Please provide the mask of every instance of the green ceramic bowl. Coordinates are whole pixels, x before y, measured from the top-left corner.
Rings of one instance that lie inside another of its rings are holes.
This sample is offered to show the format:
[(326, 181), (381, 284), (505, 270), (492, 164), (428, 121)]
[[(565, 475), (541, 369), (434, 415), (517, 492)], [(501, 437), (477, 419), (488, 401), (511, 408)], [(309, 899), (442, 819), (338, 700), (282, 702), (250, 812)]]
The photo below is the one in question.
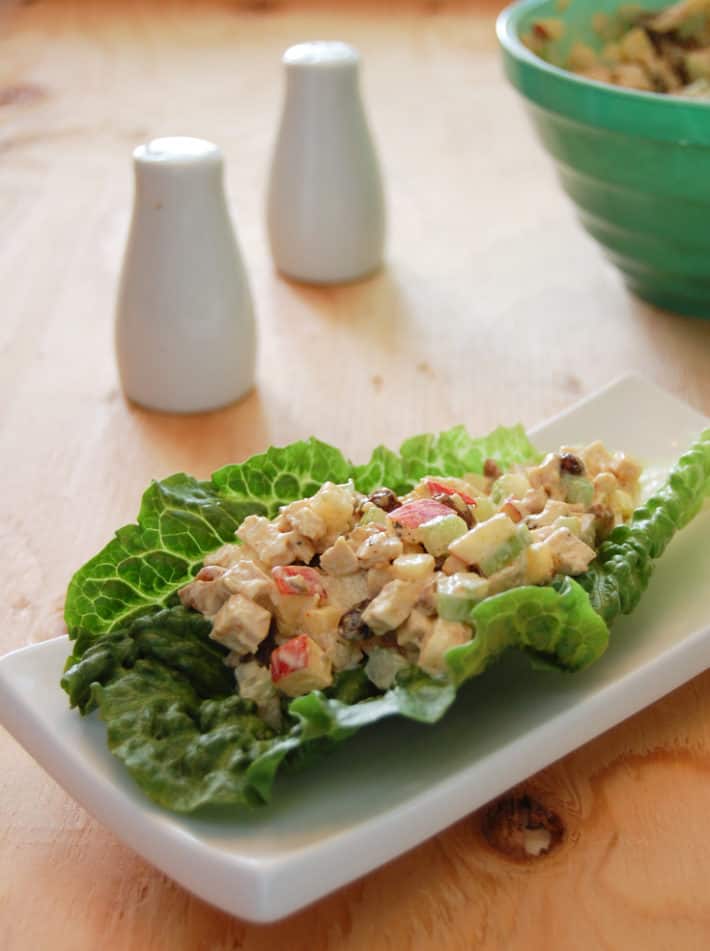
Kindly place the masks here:
[[(557, 17), (566, 23), (560, 53), (576, 39), (598, 46), (590, 21), (594, 11), (613, 12), (621, 3), (617, 0), (574, 1), (562, 12), (558, 0), (524, 0), (504, 10), (496, 24), (507, 76), (525, 99), (537, 132), (556, 164), (562, 187), (575, 203), (582, 224), (621, 271), (629, 288), (644, 299), (675, 312), (710, 318), (710, 103), (624, 89), (586, 79), (548, 64), (525, 48), (520, 39), (538, 18)], [(668, 5), (670, 0), (643, 0), (642, 6), (656, 10)]]

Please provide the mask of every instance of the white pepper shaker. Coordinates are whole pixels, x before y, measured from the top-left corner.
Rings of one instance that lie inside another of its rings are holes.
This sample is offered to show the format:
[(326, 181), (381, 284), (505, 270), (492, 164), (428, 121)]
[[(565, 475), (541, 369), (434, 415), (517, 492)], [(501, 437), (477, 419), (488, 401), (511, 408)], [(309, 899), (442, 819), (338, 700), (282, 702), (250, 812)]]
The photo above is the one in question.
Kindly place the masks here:
[(286, 74), (286, 97), (272, 163), (268, 197), (268, 230), (272, 254), (277, 268), (287, 276), (304, 282), (329, 284), (357, 280), (382, 266), (385, 234), (385, 207), (379, 166), (359, 90), (359, 54), (353, 47), (341, 42), (322, 41), (297, 44), (289, 48), (283, 56)]
[(250, 290), (224, 195), (222, 151), (211, 142), (189, 137), (171, 137), (152, 140), (134, 150), (135, 192), (133, 212), (121, 276), (116, 315), (116, 350), (122, 386), (128, 398), (148, 408), (167, 412), (184, 413), (210, 410), (234, 402), (252, 388), (254, 381), (256, 331)]

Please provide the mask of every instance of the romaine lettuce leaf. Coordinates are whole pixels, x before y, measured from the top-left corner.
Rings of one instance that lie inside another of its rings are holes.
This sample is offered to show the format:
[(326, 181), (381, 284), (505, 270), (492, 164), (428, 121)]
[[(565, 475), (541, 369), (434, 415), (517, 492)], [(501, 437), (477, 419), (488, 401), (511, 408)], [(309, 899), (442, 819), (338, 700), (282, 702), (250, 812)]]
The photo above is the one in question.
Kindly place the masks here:
[(460, 427), (437, 437), (418, 437), (404, 444), (400, 456), (380, 447), (366, 466), (354, 467), (336, 450), (315, 440), (268, 452), (241, 465), (224, 467), (204, 484), (182, 474), (153, 485), (144, 497), (137, 525), (121, 529), (111, 543), (74, 576), (68, 596), (67, 623), (75, 641), (62, 683), (73, 705), (85, 713), (96, 707), (106, 723), (109, 746), (152, 800), (168, 808), (186, 813), (207, 805), (253, 805), (268, 800), (280, 764), (294, 766), (344, 740), (355, 731), (392, 714), (431, 724), (443, 715), (454, 700), (457, 688), (512, 646), (526, 651), (536, 667), (576, 670), (594, 661), (606, 649), (609, 622), (619, 613), (632, 611), (649, 579), (652, 560), (660, 555), (674, 532), (692, 518), (710, 488), (710, 430), (679, 461), (664, 488), (636, 511), (629, 525), (615, 530), (586, 574), (548, 587), (522, 587), (488, 598), (472, 609), (473, 640), (447, 653), (448, 676), (433, 678), (414, 668), (401, 672), (393, 689), (374, 695), (361, 671), (346, 671), (326, 694), (317, 691), (289, 702), (283, 732), (275, 733), (256, 715), (253, 705), (235, 695), (232, 672), (223, 664), (225, 649), (209, 640), (210, 620), (171, 604), (176, 589), (190, 579), (205, 554), (232, 537), (237, 524), (251, 511), (273, 515), (281, 504), (313, 493), (325, 479), (342, 482), (351, 477), (364, 492), (384, 483), (404, 492), (424, 473), (456, 475), (481, 470), (485, 458), (493, 457), (504, 467), (538, 458), (521, 429), (498, 430), (485, 440), (473, 440)]

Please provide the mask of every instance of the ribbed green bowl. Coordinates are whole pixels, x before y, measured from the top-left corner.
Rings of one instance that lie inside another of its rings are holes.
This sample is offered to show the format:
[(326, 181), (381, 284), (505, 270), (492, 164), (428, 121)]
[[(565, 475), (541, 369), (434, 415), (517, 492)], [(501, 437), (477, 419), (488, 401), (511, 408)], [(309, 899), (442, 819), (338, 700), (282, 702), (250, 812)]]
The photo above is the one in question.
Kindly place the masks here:
[[(594, 12), (613, 12), (620, 4), (619, 0), (574, 1), (561, 13), (558, 0), (523, 0), (502, 12), (496, 25), (508, 77), (525, 99), (537, 132), (556, 164), (562, 186), (576, 206), (582, 224), (621, 271), (630, 290), (653, 304), (684, 314), (710, 318), (710, 103), (624, 89), (588, 80), (546, 63), (527, 49), (520, 40), (537, 18), (558, 17), (566, 23), (561, 52), (576, 38), (597, 46), (590, 22)], [(643, 6), (655, 10), (668, 5), (669, 0), (644, 0)]]

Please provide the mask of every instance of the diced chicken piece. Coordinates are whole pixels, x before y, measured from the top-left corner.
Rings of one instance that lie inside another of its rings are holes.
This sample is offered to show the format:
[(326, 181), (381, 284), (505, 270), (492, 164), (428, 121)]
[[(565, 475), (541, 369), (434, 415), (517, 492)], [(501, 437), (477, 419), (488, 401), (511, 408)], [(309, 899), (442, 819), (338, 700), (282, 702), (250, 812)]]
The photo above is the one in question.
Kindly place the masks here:
[(556, 571), (569, 575), (577, 575), (583, 573), (595, 556), (595, 551), (566, 528), (559, 528), (549, 536), (545, 543), (552, 550)]
[(382, 589), (393, 577), (393, 569), (389, 564), (383, 563), (370, 568), (367, 572), (367, 597), (371, 599), (377, 596)]
[(424, 671), (430, 674), (435, 674), (443, 672), (445, 668), (444, 654), (451, 648), (465, 643), (471, 639), (472, 633), (471, 627), (459, 622), (448, 621), (438, 618), (434, 623), (432, 628), (422, 641), (418, 664)]
[(515, 523), (506, 515), (501, 513), (476, 526), (464, 535), (458, 538), (449, 545), (449, 552), (469, 565), (478, 564), (481, 560), (493, 554), (497, 548), (512, 538), (516, 531)]
[(374, 634), (381, 635), (400, 626), (405, 620), (418, 600), (421, 589), (421, 585), (395, 579), (386, 584), (377, 596), (368, 606), (363, 613), (363, 620)]
[(409, 666), (408, 661), (394, 649), (384, 648), (375, 648), (370, 654), (365, 668), (365, 672), (370, 681), (381, 690), (386, 690), (390, 688), (395, 680), (397, 673)]
[(281, 515), (290, 529), (295, 531), (316, 544), (324, 538), (328, 529), (325, 521), (314, 508), (311, 500), (301, 500), (292, 503), (282, 508)]
[(357, 550), (357, 559), (362, 567), (369, 568), (383, 562), (390, 562), (402, 554), (403, 549), (401, 540), (395, 535), (391, 535), (386, 532), (382, 531), (372, 535), (361, 544)]
[(277, 693), (272, 682), (269, 670), (254, 660), (241, 664), (234, 670), (240, 696), (255, 703), (257, 707), (258, 712), (268, 725), (275, 729), (279, 729), (281, 725), (281, 711)]
[(615, 475), (622, 488), (628, 490), (633, 489), (638, 481), (642, 471), (641, 465), (633, 459), (621, 453), (616, 453), (613, 458), (610, 467), (611, 472)]
[(271, 675), (272, 681), (278, 690), (291, 697), (296, 697), (318, 689), (323, 689), (332, 683), (332, 664), (325, 652), (309, 637), (304, 634), (291, 639), (274, 651), (271, 656)]
[(210, 638), (242, 654), (253, 653), (268, 634), (271, 620), (271, 613), (240, 594), (231, 596), (214, 617)]
[(259, 560), (269, 567), (291, 564), (295, 561), (310, 562), (316, 552), (310, 541), (293, 531), (280, 532), (276, 525), (263, 516), (249, 515), (238, 529), (238, 537), (254, 550)]
[(241, 545), (237, 544), (227, 543), (205, 557), (204, 562), (204, 566), (217, 565), (227, 568), (243, 559), (244, 555)]
[(335, 542), (332, 546), (324, 551), (320, 558), (320, 567), (329, 574), (335, 576), (342, 576), (353, 574), (359, 570), (358, 557), (342, 535)]
[(581, 455), (588, 477), (593, 478), (601, 472), (608, 469), (612, 461), (611, 455), (601, 441), (595, 441), (581, 450)]
[(540, 465), (535, 467), (528, 469), (527, 473), (530, 484), (533, 488), (542, 488), (548, 496), (555, 498), (561, 498), (563, 494), (561, 487), (560, 456), (555, 453), (549, 453)]
[(431, 631), (434, 625), (434, 619), (419, 608), (415, 607), (406, 620), (397, 630), (396, 635), (398, 645), (402, 647), (412, 645), (420, 646), (423, 640)]
[(385, 527), (382, 523), (370, 522), (369, 523), (356, 526), (347, 536), (347, 543), (355, 553), (363, 542), (373, 535), (381, 533)]
[(334, 577), (327, 575), (322, 575), (321, 580), (328, 596), (328, 603), (338, 608), (342, 615), (368, 598), (368, 585), (367, 576), (363, 571), (356, 574), (340, 577)]
[(191, 608), (210, 617), (217, 613), (230, 596), (230, 592), (223, 582), (224, 569), (217, 566), (206, 566), (201, 569), (195, 580), (180, 589), (178, 593), (181, 603), (186, 607)]
[(242, 595), (261, 604), (266, 607), (275, 587), (272, 580), (253, 560), (243, 559), (230, 566), (223, 576), (223, 583), (230, 593)]
[(392, 567), (392, 572), (394, 577), (404, 581), (416, 582), (425, 580), (433, 574), (435, 566), (435, 561), (432, 555), (426, 554), (402, 554), (394, 560)]
[(524, 517), (541, 513), (544, 509), (548, 501), (547, 493), (540, 487), (532, 488), (523, 496), (522, 500), (516, 502), (516, 506)]

